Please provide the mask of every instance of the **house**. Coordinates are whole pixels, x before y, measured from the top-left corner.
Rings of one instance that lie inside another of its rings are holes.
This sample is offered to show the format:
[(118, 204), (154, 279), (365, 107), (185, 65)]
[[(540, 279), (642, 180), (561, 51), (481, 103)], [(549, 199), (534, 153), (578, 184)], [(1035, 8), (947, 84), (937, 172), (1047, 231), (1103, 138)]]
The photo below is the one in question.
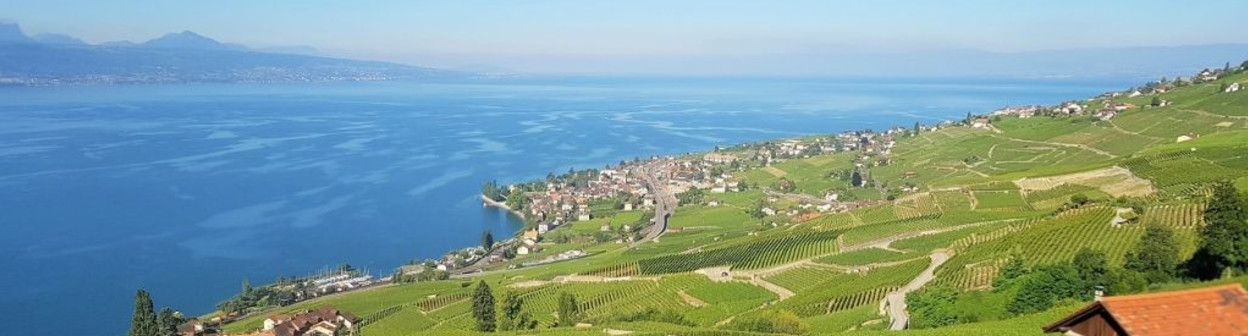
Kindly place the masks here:
[(1235, 92), (1239, 91), (1241, 88), (1241, 84), (1237, 82), (1231, 84), (1226, 88), (1224, 92), (1228, 93)]
[(1199, 137), (1199, 135), (1194, 133), (1190, 133), (1182, 135), (1181, 135), (1177, 137), (1176, 142), (1177, 143), (1179, 143), (1189, 141)]
[(1095, 118), (1101, 121), (1105, 121), (1113, 119), (1117, 115), (1117, 111), (1111, 108), (1109, 109), (1104, 109), (1098, 112), (1095, 116)]
[(590, 212), (586, 211), (581, 211), (583, 212), (578, 213), (577, 218), (578, 221), (587, 221), (591, 220), (592, 217)]
[(539, 238), (540, 234), (537, 230), (533, 229), (529, 229), (531, 230), (527, 230), (522, 234), (522, 238), (527, 239), (537, 240)]
[(313, 310), (307, 310), (294, 315), (279, 314), (270, 316), (265, 320), (261, 335), (284, 336), (321, 336), (354, 335), (356, 325), (360, 322), (359, 318), (351, 314), (339, 310), (331, 306), (326, 306)]
[(712, 207), (716, 207), (720, 205), (720, 202), (717, 200), (711, 199), (713, 200), (711, 200), (707, 202), (707, 206)]
[(709, 153), (703, 156), (703, 160), (714, 163), (724, 164), (733, 162), (738, 159), (733, 155), (727, 154), (713, 153)]
[(1084, 109), (1081, 105), (1073, 102), (1067, 102), (1062, 105), (1059, 110), (1064, 112), (1068, 114), (1079, 114), (1083, 113)]
[(549, 224), (539, 224), (537, 227), (537, 231), (539, 234), (543, 234), (547, 232), (551, 229), (551, 225)]
[(630, 211), (634, 210), (634, 206), (633, 203), (629, 202), (628, 203), (624, 203), (623, 208), (624, 211)]
[(194, 336), (203, 334), (205, 332), (205, 328), (203, 324), (196, 318), (192, 318), (177, 326), (177, 336)]
[(1099, 297), (1089, 305), (1043, 328), (1046, 333), (1063, 333), (1067, 335), (1110, 336), (1199, 335), (1244, 335), (1248, 327), (1248, 292), (1239, 284), (1175, 291), (1121, 296)]
[(991, 125), (991, 121), (989, 118), (983, 117), (978, 117), (980, 118), (975, 118), (972, 122), (971, 126), (974, 128), (987, 128)]
[(765, 207), (761, 209), (761, 212), (768, 216), (773, 216), (777, 214), (777, 212), (771, 208)]
[(516, 249), (516, 253), (519, 255), (526, 255), (530, 253), (531, 252), (529, 247), (527, 246), (521, 246)]

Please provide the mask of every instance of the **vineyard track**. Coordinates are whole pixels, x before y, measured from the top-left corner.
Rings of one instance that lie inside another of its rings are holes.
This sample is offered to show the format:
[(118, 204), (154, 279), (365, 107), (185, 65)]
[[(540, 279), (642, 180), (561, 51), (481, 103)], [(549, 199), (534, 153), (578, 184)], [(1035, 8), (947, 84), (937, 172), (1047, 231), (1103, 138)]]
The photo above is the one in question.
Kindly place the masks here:
[(888, 306), (888, 313), (891, 318), (890, 330), (903, 330), (907, 328), (908, 324), (908, 314), (905, 300), (908, 293), (915, 291), (935, 279), (935, 270), (944, 263), (949, 260), (951, 256), (949, 252), (944, 250), (937, 250), (930, 255), (931, 263), (927, 268), (908, 284), (894, 292), (888, 294), (883, 305)]
[(1094, 148), (1086, 145), (1046, 141), (1041, 141), (1027, 140), (1003, 136), (992, 135), (995, 137), (1010, 141), (1035, 144), (1042, 144), (1081, 149), (1111, 158), (1118, 158), (1118, 156), (1100, 149)]

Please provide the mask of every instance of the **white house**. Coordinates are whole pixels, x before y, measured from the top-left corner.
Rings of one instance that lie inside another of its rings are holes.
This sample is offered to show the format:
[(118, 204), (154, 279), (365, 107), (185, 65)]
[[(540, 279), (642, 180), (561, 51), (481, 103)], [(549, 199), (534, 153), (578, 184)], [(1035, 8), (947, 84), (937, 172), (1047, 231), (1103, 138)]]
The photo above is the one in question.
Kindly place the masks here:
[(772, 216), (776, 215), (777, 212), (774, 210), (768, 207), (764, 207), (761, 211), (768, 216)]
[(525, 246), (521, 246), (516, 249), (516, 253), (519, 255), (526, 255), (530, 253), (530, 251), (529, 247)]
[(1240, 91), (1241, 87), (1240, 83), (1236, 82), (1238, 83), (1233, 83), (1228, 86), (1225, 91), (1227, 93)]
[(539, 224), (537, 228), (538, 233), (540, 234), (544, 234), (550, 230), (550, 225), (548, 224)]
[(623, 208), (623, 210), (627, 211), (631, 211), (634, 210), (634, 205), (630, 202), (628, 203), (624, 203)]
[(592, 217), (590, 213), (588, 212), (579, 212), (577, 216), (577, 220), (580, 221), (589, 221)]
[(712, 200), (708, 201), (707, 205), (711, 207), (716, 207), (720, 205), (720, 202), (717, 200)]

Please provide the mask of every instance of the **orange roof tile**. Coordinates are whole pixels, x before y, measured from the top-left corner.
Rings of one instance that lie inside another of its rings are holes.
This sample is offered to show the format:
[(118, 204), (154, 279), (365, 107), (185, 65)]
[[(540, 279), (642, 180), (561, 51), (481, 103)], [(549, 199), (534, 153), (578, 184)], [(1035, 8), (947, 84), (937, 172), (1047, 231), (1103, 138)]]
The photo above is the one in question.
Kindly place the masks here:
[(1248, 292), (1239, 284), (1228, 285), (1177, 291), (1121, 296), (1105, 297), (1064, 319), (1046, 327), (1045, 330), (1051, 332), (1058, 331), (1060, 327), (1076, 324), (1086, 317), (1103, 310), (1109, 313), (1115, 323), (1131, 336), (1212, 335), (1248, 335)]

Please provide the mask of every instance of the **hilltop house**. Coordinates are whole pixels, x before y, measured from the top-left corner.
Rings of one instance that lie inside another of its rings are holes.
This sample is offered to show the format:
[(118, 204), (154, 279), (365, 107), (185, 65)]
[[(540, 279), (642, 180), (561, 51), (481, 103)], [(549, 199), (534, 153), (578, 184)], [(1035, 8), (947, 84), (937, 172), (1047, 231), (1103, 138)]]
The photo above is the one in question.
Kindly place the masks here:
[(1063, 333), (1067, 335), (1128, 336), (1181, 335), (1244, 335), (1248, 327), (1248, 292), (1239, 284), (1176, 291), (1124, 296), (1100, 297), (1087, 306), (1058, 321), (1043, 328), (1048, 333)]
[(1237, 82), (1231, 84), (1226, 88), (1224, 92), (1228, 93), (1235, 92), (1239, 91), (1241, 88), (1241, 84)]
[(987, 128), (991, 125), (991, 121), (989, 118), (983, 117), (977, 117), (979, 118), (975, 118), (972, 122), (972, 127), (975, 128)]

